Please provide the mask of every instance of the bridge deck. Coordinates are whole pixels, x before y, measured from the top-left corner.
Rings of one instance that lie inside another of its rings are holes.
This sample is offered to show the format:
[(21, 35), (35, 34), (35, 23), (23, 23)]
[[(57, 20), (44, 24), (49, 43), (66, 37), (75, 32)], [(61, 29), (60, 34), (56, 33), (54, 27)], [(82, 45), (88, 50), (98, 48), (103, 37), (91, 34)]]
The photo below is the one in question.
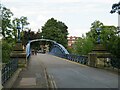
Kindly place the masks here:
[(27, 88), (34, 87), (48, 87), (44, 84), (48, 84), (46, 82), (45, 75), (43, 67), (44, 67), (44, 64), (47, 69), (47, 71), (49, 78), (50, 82), (52, 83), (53, 87), (60, 88), (117, 88), (118, 86), (118, 75), (115, 74), (107, 71), (95, 68), (93, 68), (79, 64), (74, 63), (51, 55), (41, 54), (37, 54), (39, 55), (31, 56), (31, 59), (28, 68), (22, 72), (21, 72), (20, 76), (17, 80), (14, 86), (15, 88), (20, 87), (18, 88), (29, 87)]

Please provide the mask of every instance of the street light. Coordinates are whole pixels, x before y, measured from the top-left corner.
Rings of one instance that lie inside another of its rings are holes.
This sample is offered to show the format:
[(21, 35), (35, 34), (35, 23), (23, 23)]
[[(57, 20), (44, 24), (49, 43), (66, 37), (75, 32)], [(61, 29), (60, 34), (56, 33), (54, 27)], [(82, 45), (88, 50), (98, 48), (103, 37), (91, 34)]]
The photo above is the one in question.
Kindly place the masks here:
[(98, 35), (97, 42), (99, 45), (100, 43), (100, 36), (101, 28), (96, 28), (96, 31)]
[(17, 26), (18, 34), (18, 42), (20, 42), (20, 31), (21, 27), (20, 26), (20, 22), (17, 22)]
[(43, 40), (43, 36), (42, 34), (42, 38)]

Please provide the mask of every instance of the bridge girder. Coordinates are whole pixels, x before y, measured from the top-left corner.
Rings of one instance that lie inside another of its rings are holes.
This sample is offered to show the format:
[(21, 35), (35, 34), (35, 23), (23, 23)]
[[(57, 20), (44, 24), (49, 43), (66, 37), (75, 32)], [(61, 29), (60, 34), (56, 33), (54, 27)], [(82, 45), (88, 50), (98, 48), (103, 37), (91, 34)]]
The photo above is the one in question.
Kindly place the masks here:
[[(27, 57), (31, 54), (30, 45), (32, 42), (40, 41), (44, 41), (51, 42), (54, 44), (53, 49), (55, 48), (59, 48), (63, 54), (69, 54), (69, 53), (65, 48), (64, 46), (60, 44), (53, 40), (45, 39), (37, 39), (29, 41), (27, 45), (26, 44), (26, 49)], [(54, 53), (56, 52), (51, 52)]]

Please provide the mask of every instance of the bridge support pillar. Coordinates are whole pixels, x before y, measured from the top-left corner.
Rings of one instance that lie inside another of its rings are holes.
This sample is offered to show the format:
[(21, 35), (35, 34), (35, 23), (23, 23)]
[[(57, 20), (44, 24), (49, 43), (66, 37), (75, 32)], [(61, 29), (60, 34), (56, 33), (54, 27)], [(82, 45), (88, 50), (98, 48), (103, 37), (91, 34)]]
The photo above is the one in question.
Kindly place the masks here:
[(89, 53), (88, 56), (88, 65), (92, 67), (95, 67), (104, 66), (103, 62), (104, 64), (104, 62), (103, 60), (100, 64), (99, 62), (99, 59), (103, 59), (106, 60), (106, 58), (111, 58), (112, 54), (111, 56), (111, 53), (107, 52), (106, 48), (101, 44), (97, 44), (96, 47), (92, 50), (93, 51)]
[(18, 59), (18, 66), (21, 67), (26, 67), (27, 65), (26, 51), (25, 50), (21, 42), (17, 42), (15, 48), (14, 46), (14, 50), (11, 54), (10, 57), (16, 59)]
[(88, 57), (88, 65), (92, 67), (96, 67), (96, 63), (97, 59), (96, 54), (89, 54)]

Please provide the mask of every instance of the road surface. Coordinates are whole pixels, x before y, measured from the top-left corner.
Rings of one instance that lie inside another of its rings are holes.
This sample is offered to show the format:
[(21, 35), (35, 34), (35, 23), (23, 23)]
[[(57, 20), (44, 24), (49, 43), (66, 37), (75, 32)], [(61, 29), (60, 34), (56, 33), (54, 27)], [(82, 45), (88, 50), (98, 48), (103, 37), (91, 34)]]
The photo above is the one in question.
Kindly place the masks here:
[(118, 88), (118, 75), (107, 71), (105, 70), (89, 67), (81, 64), (78, 64), (74, 62), (69, 61), (65, 59), (60, 58), (55, 56), (44, 54), (38, 54), (37, 57), (37, 59), (46, 66), (49, 78), (50, 78), (50, 82), (52, 82), (52, 85), (56, 88)]

